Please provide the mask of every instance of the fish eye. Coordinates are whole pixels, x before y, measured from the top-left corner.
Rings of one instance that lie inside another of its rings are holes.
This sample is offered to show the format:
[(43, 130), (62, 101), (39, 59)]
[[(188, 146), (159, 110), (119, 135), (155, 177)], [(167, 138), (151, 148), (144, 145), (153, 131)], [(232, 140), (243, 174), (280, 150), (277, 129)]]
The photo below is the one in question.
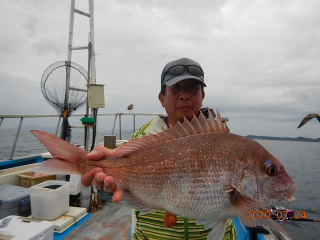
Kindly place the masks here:
[(276, 166), (269, 161), (267, 161), (266, 164), (265, 170), (268, 175), (271, 176), (275, 176), (273, 175), (277, 174), (278, 170)]

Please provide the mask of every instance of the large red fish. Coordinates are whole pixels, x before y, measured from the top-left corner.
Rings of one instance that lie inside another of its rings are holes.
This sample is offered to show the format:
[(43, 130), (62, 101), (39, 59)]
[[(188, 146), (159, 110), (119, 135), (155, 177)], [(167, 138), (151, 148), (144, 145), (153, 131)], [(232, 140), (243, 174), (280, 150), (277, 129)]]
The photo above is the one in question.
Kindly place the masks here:
[[(54, 158), (39, 164), (34, 171), (40, 172), (62, 174), (83, 174), (95, 167), (101, 167), (107, 175), (114, 177), (116, 184), (124, 193), (124, 201), (133, 208), (145, 213), (162, 209), (172, 216), (180, 216), (197, 220), (197, 224), (204, 224), (206, 228), (213, 228), (207, 239), (222, 239), (226, 227), (227, 219), (238, 216), (241, 222), (250, 227), (261, 225), (280, 232), (291, 240), (290, 236), (270, 217), (270, 213), (263, 205), (290, 203), (294, 200), (293, 194), (296, 190), (295, 183), (285, 170), (283, 165), (263, 147), (258, 143), (250, 139), (229, 133), (227, 127), (223, 125), (219, 112), (217, 122), (209, 111), (210, 115), (208, 120), (201, 114), (199, 118), (194, 117), (191, 123), (186, 118), (182, 125), (179, 121), (176, 126), (157, 134), (135, 139), (117, 148), (112, 157), (98, 161), (91, 161), (86, 158), (87, 152), (76, 147), (53, 135), (38, 131), (31, 131), (48, 149)], [(260, 213), (258, 218), (254, 219), (248, 211)]]

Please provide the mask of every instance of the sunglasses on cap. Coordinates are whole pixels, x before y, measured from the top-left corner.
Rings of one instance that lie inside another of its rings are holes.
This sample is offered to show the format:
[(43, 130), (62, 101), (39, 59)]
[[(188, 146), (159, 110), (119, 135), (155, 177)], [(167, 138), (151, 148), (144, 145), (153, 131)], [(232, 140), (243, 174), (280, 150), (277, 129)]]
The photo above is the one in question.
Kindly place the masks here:
[(198, 76), (204, 76), (203, 71), (199, 66), (191, 65), (176, 65), (171, 67), (167, 70), (166, 74), (175, 75), (181, 75), (185, 70), (186, 67), (188, 71), (188, 72), (193, 75)]

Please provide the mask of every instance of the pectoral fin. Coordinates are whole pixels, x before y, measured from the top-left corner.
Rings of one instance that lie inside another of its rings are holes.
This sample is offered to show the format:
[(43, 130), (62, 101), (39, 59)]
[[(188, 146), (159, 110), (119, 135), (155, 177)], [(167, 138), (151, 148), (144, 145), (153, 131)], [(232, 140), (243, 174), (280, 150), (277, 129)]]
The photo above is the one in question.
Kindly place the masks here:
[(257, 201), (249, 197), (243, 195), (235, 189), (231, 192), (231, 203), (236, 209), (237, 214), (241, 223), (247, 225), (245, 226), (250, 227), (263, 226), (279, 232), (287, 238), (292, 240), (289, 234), (277, 223), (271, 218), (272, 212)]
[(224, 234), (225, 234), (227, 223), (228, 220), (224, 220), (215, 222), (203, 221), (199, 221), (197, 220), (196, 224), (199, 225), (204, 225), (206, 230), (212, 228), (212, 230), (207, 237), (208, 240), (219, 240), (223, 239)]

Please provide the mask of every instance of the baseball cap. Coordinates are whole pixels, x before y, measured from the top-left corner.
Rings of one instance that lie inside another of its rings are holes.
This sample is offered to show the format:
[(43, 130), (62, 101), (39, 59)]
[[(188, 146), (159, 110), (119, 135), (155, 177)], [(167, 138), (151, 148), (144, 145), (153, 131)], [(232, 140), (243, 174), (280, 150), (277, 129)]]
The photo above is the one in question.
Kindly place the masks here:
[(185, 80), (190, 79), (199, 81), (202, 84), (206, 87), (206, 85), (204, 82), (204, 74), (200, 64), (197, 62), (188, 58), (183, 58), (167, 63), (164, 68), (161, 75), (161, 90), (165, 83), (166, 86), (171, 86), (183, 80)]

